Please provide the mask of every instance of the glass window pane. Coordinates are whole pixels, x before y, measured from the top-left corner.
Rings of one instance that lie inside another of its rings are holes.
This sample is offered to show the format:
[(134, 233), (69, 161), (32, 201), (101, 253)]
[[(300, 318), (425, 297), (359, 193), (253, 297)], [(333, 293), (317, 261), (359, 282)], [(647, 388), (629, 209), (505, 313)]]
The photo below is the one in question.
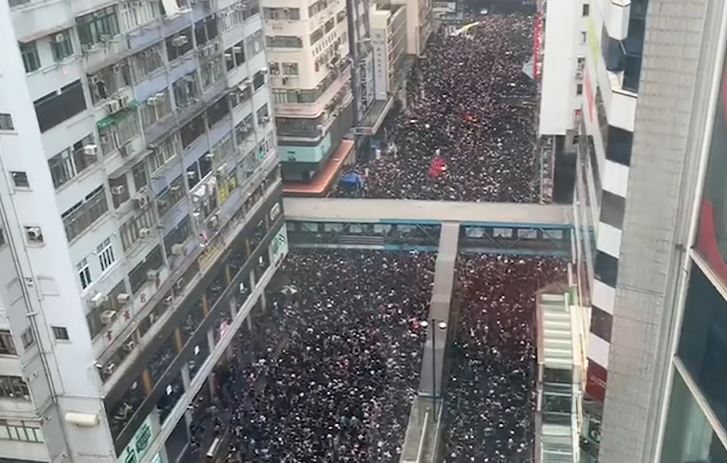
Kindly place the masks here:
[(712, 429), (697, 403), (679, 374), (674, 375), (674, 384), (670, 401), (664, 443), (661, 458), (661, 463), (681, 463), (694, 462), (727, 463), (727, 453)]
[(722, 424), (727, 426), (727, 367), (727, 303), (698, 267), (693, 266), (687, 298), (678, 354), (699, 387)]

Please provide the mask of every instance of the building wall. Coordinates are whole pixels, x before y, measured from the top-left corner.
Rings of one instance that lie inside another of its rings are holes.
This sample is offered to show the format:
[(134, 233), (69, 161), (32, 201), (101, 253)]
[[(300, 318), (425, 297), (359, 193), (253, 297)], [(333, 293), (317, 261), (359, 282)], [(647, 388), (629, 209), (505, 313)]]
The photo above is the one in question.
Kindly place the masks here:
[[(693, 220), (694, 197), (700, 161), (700, 146), (704, 139), (705, 121), (712, 85), (710, 77), (720, 70), (715, 57), (724, 42), (716, 41), (723, 19), (722, 4), (697, 0), (686, 2), (651, 0), (649, 4), (641, 83), (634, 127), (633, 148), (628, 177), (627, 195), (617, 272), (617, 282), (608, 355), (608, 386), (606, 390), (599, 462), (654, 461), (661, 422), (661, 405), (667, 396), (665, 389), (669, 383), (670, 346), (681, 292), (686, 282), (683, 269), (688, 267), (687, 252)], [(612, 99), (612, 108), (619, 103)]]
[(582, 20), (582, 10), (575, 4), (567, 2), (549, 1), (547, 5), (545, 20), (545, 30), (544, 37), (545, 49), (542, 73), (541, 97), (539, 119), (539, 134), (544, 135), (565, 135), (566, 131), (575, 128), (574, 121), (574, 110), (580, 107), (576, 93), (576, 76), (578, 57), (583, 46), (580, 32)]

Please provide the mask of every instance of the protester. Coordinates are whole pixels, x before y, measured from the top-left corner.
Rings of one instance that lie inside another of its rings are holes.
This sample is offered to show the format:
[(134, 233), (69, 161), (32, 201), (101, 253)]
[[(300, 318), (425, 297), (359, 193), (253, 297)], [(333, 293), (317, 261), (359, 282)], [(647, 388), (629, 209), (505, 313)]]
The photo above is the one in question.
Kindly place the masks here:
[(232, 434), (228, 462), (398, 462), (412, 402), (417, 390), (421, 350), (427, 333), (417, 322), (426, 318), (431, 294), (435, 256), (423, 253), (327, 250), (323, 251), (295, 251), (288, 256), (283, 271), (290, 281), (287, 296), (274, 300), (281, 310), (269, 309), (253, 321), (255, 331), (242, 330), (230, 373), (224, 379), (221, 393), (225, 408), (232, 411), (228, 426)]
[(352, 193), (351, 189), (339, 188), (335, 195), (438, 200), (532, 202), (537, 201), (536, 122), (537, 84), (523, 72), (523, 65), (532, 55), (533, 16), (521, 14), (483, 16), (479, 25), (457, 35), (448, 35), (443, 30), (433, 35), (428, 44), (425, 57), (414, 66), (407, 84), (407, 110), (394, 117), (392, 125), (384, 128), (387, 146), (394, 145), (395, 151), (387, 149), (378, 160), (359, 164), (356, 169), (361, 173), (368, 169), (365, 187)]
[(451, 347), (450, 372), (445, 408), (444, 461), (448, 463), (524, 463), (533, 461), (533, 453), (536, 364), (534, 316), (536, 291), (547, 284), (562, 279), (566, 273), (566, 262), (561, 260), (514, 256), (474, 256), (461, 259), (458, 272), (462, 286), (463, 301), (460, 306), (458, 329)]

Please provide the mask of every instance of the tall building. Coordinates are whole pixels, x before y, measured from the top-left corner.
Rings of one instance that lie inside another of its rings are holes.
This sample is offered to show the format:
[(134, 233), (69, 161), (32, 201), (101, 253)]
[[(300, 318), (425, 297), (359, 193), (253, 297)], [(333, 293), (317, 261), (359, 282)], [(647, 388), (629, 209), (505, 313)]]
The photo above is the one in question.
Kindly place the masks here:
[(0, 190), (0, 462), (37, 461), (68, 462), (174, 462), (187, 443), (192, 401), (201, 389), (212, 387), (212, 367), (223, 357), (232, 338), (253, 306), (265, 304), (264, 289), (287, 249), (282, 218), (280, 177), (260, 10), (256, 1), (127, 1), (123, 2), (4, 0), (0, 4), (0, 38), (6, 49), (0, 62), (0, 161), (4, 175)]
[[(324, 180), (334, 177), (342, 164), (337, 159), (348, 156), (352, 148), (352, 143), (341, 143), (353, 124), (352, 60), (349, 45), (351, 30), (349, 6), (345, 0), (321, 0), (311, 3), (286, 0), (263, 0), (263, 9), (266, 26), (266, 41), (272, 90), (275, 106), (276, 124), (281, 153), (283, 176), (289, 186), (287, 194), (324, 195), (331, 183)], [(340, 148), (346, 152), (332, 156)], [(361, 2), (347, 2), (353, 5)]]
[[(551, 16), (551, 8), (563, 7), (548, 1), (543, 79), (548, 77), (551, 44), (548, 29), (561, 26), (576, 32), (580, 21), (571, 19), (581, 12), (586, 18), (582, 108), (573, 121), (577, 123), (574, 216), (577, 238), (578, 302), (588, 314), (588, 361), (583, 408), (585, 416), (582, 447), (591, 462), (727, 462), (725, 359), (727, 348), (727, 262), (721, 234), (725, 194), (723, 171), (726, 144), (724, 59), (727, 30), (726, 3), (714, 0), (633, 0), (629, 2), (592, 2), (570, 6), (575, 10)], [(580, 69), (579, 54), (563, 62)], [(544, 105), (550, 92), (559, 90), (543, 88)], [(559, 121), (543, 121), (554, 126)]]

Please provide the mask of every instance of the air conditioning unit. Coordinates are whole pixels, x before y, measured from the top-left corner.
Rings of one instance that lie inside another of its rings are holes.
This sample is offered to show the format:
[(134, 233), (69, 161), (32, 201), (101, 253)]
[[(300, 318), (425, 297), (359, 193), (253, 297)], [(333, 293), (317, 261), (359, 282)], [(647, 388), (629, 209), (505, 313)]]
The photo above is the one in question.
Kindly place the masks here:
[(156, 96), (151, 96), (153, 97), (149, 97), (146, 101), (146, 104), (150, 106), (155, 106), (158, 102)]
[(128, 104), (129, 98), (128, 96), (123, 96), (117, 99), (120, 108), (124, 108)]
[(106, 294), (102, 293), (99, 292), (90, 298), (89, 303), (93, 308), (99, 308), (103, 306), (108, 300), (108, 298)]
[(94, 157), (98, 155), (98, 146), (95, 144), (88, 144), (83, 147), (84, 153), (84, 155), (91, 157)]
[(576, 79), (581, 80), (583, 77), (583, 71), (581, 70), (577, 70), (575, 74), (576, 78)]
[(183, 187), (179, 185), (175, 185), (171, 187), (171, 190), (174, 194), (175, 193), (179, 192), (182, 188)]
[(263, 116), (260, 120), (262, 124), (266, 124), (270, 122), (270, 117), (268, 116)]
[(184, 245), (180, 243), (179, 243), (172, 245), (171, 251), (172, 250), (172, 255), (182, 256), (186, 254), (186, 249)]
[(121, 73), (122, 67), (121, 69), (121, 65), (117, 64), (115, 64), (114, 66), (113, 64), (112, 71), (115, 73)]
[(43, 242), (43, 237), (41, 228), (37, 226), (27, 226), (25, 228), (27, 237), (29, 241), (36, 242)]
[(209, 220), (209, 226), (214, 229), (215, 229), (219, 226), (220, 220), (218, 214), (214, 214), (216, 215), (211, 216)]
[(106, 104), (106, 109), (108, 114), (113, 114), (119, 111), (121, 108), (118, 100), (112, 100)]
[(113, 310), (106, 310), (101, 313), (100, 318), (101, 323), (105, 325), (110, 325), (113, 321), (117, 315), (117, 311)]
[(174, 47), (181, 47), (187, 44), (188, 43), (188, 39), (185, 35), (181, 35), (176, 37), (171, 41), (171, 42)]
[(147, 271), (147, 280), (152, 281), (156, 281), (159, 277), (160, 271), (157, 269), (154, 269)]
[(100, 80), (98, 76), (96, 75), (92, 75), (90, 76), (89, 77), (89, 81), (90, 83), (95, 85), (99, 83)]
[(59, 43), (64, 42), (66, 38), (65, 34), (61, 33), (59, 33), (54, 36), (53, 40), (55, 43)]
[(242, 51), (242, 47), (240, 46), (233, 46), (232, 49), (233, 53), (241, 53)]
[(174, 298), (172, 294), (170, 294), (164, 297), (162, 302), (167, 306), (170, 306), (173, 302)]
[(116, 297), (116, 299), (118, 303), (123, 305), (127, 304), (130, 300), (130, 295), (127, 293), (119, 293)]
[(116, 368), (116, 364), (112, 362), (103, 367), (103, 370), (104, 374), (109, 375), (113, 374)]
[(125, 351), (130, 352), (136, 347), (136, 343), (134, 340), (130, 340), (126, 342), (123, 347)]
[(233, 57), (232, 53), (225, 53), (224, 56), (225, 59), (229, 61), (230, 61), (234, 58)]
[(138, 194), (140, 195), (136, 195), (133, 199), (135, 206), (140, 209), (146, 209), (148, 206), (148, 197), (144, 194)]
[(141, 239), (147, 238), (150, 234), (150, 229), (148, 228), (141, 228), (139, 231), (139, 235)]
[(112, 195), (123, 195), (126, 191), (126, 187), (123, 185), (112, 186), (111, 191)]

